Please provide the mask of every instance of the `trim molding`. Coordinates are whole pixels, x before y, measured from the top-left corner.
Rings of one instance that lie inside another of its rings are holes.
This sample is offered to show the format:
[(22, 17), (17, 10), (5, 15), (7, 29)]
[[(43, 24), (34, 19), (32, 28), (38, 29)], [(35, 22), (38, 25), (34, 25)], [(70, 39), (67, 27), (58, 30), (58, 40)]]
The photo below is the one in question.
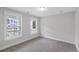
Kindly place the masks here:
[(76, 45), (75, 44), (75, 42), (72, 42), (61, 40), (57, 38), (49, 36), (42, 35), (42, 37), (43, 37), (51, 39), (60, 41), (72, 44)]
[[(39, 37), (38, 34), (37, 36), (33, 36), (32, 38), (32, 36), (28, 38), (26, 39), (28, 40), (24, 40), (13, 44), (2, 46), (4, 47), (0, 48), (0, 52), (1, 51), (10, 47), (15, 46), (22, 43), (33, 39)], [(25, 38), (26, 38), (26, 37), (25, 36)]]
[(77, 42), (75, 45), (78, 52), (79, 52), (79, 48)]

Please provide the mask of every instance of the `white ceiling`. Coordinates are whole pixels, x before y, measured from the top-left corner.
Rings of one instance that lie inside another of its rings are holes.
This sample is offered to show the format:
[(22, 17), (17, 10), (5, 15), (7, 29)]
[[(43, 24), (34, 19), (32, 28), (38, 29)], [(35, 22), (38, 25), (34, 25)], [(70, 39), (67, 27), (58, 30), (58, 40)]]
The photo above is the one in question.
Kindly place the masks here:
[(38, 10), (38, 7), (8, 7), (11, 9), (15, 10), (26, 13), (28, 12), (33, 15), (36, 16), (41, 17), (45, 16), (54, 15), (62, 13), (67, 12), (75, 11), (77, 9), (74, 7), (47, 7), (45, 11), (42, 11)]

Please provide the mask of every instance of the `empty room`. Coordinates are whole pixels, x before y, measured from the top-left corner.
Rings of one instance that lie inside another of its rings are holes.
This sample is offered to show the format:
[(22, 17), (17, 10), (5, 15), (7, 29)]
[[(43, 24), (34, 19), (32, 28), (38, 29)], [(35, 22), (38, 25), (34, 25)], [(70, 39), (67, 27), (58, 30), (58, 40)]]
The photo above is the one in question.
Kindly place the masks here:
[(0, 52), (78, 52), (79, 50), (79, 8), (77, 7), (0, 7)]

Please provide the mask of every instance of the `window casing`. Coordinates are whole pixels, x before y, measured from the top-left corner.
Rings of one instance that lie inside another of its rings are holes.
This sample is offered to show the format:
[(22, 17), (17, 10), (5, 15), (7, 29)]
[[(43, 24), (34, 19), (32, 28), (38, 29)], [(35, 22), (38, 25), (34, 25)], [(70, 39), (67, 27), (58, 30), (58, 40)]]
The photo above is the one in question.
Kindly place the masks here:
[(30, 28), (31, 26), (31, 34), (36, 34), (37, 32), (37, 19), (35, 18), (31, 18), (30, 24), (31, 24)]
[(13, 13), (7, 14), (6, 12), (5, 17), (5, 40), (8, 40), (17, 38), (22, 36), (22, 16), (15, 13)]

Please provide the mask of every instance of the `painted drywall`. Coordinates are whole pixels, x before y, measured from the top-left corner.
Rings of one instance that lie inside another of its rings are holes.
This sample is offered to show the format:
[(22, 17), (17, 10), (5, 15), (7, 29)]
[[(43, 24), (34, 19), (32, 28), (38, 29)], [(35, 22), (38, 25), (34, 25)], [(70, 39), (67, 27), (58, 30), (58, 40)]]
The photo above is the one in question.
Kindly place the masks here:
[(75, 42), (77, 50), (79, 51), (79, 7), (76, 11), (75, 16)]
[[(30, 32), (30, 23), (31, 19), (29, 18), (34, 17), (36, 16), (31, 16), (31, 15), (27, 13), (23, 13), (16, 11), (6, 8), (0, 8), (0, 50), (4, 49), (9, 47), (23, 42), (31, 39), (39, 36), (39, 21), (40, 23), (39, 17), (35, 17), (38, 19), (38, 33), (31, 35)], [(6, 17), (5, 12), (8, 13), (14, 13), (15, 15), (18, 14), (22, 15), (22, 37), (21, 37), (14, 39), (9, 40), (5, 40), (4, 35), (5, 34), (4, 29), (4, 21), (6, 20), (5, 17), (5, 15)]]
[(44, 37), (50, 38), (56, 40), (62, 41), (74, 44), (75, 38), (75, 28), (74, 30), (75, 26), (75, 21), (74, 23), (75, 19), (75, 12), (67, 12), (69, 13), (64, 13), (50, 16), (44, 17), (41, 19), (41, 35)]

